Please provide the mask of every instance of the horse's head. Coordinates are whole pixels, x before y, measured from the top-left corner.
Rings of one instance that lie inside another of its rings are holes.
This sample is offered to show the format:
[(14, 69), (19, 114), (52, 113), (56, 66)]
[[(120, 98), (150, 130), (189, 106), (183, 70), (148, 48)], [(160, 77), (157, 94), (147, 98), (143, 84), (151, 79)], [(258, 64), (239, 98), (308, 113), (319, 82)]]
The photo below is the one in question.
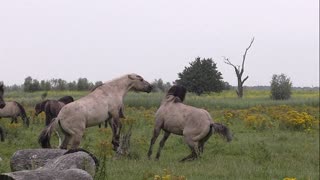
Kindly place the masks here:
[(3, 99), (4, 90), (3, 85), (4, 84), (0, 83), (0, 109), (4, 108), (5, 104), (4, 100)]
[(42, 112), (41, 107), (41, 103), (37, 103), (35, 106), (35, 116), (39, 116), (37, 115), (40, 114)]
[(47, 100), (44, 101), (40, 103), (37, 103), (35, 106), (35, 116), (37, 116), (43, 111), (44, 111), (45, 104), (49, 101)]
[(142, 77), (136, 74), (129, 74), (128, 77), (131, 82), (132, 85), (131, 88), (132, 89), (136, 91), (140, 91), (147, 92), (147, 93), (151, 92), (152, 88), (152, 86), (149, 82), (145, 81)]
[(181, 101), (182, 102), (184, 101), (186, 93), (187, 92), (185, 87), (180, 85), (175, 85), (173, 86), (168, 90), (167, 95), (172, 95), (179, 98)]

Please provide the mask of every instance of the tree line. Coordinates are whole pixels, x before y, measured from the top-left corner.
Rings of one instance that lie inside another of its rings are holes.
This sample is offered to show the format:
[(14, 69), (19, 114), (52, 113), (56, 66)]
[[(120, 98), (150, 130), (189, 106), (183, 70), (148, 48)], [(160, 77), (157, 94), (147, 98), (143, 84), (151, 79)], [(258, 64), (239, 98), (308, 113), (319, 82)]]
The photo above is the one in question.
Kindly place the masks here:
[[(197, 57), (195, 60), (189, 63), (189, 66), (186, 66), (182, 72), (178, 73), (178, 79), (171, 83), (181, 85), (186, 87), (187, 91), (192, 92), (198, 95), (205, 93), (216, 92), (220, 92), (224, 90), (228, 90), (233, 87), (227, 82), (223, 81), (222, 73), (218, 71), (216, 63), (210, 58), (204, 58)], [(17, 86), (17, 85), (6, 87), (9, 90), (22, 90), (26, 92), (44, 91), (57, 90), (72, 90), (83, 91), (92, 90), (93, 88), (102, 84), (102, 81), (91, 82), (86, 78), (80, 78), (76, 81), (67, 82), (67, 81), (62, 79), (40, 80), (34, 79), (29, 75), (25, 80), (23, 86)], [(292, 83), (286, 75), (282, 74), (280, 75), (273, 75), (271, 82), (270, 88), (271, 92), (271, 98), (276, 100), (281, 99), (289, 99), (291, 95)], [(153, 88), (153, 92), (165, 92), (173, 85), (169, 82), (165, 82), (161, 79), (156, 79), (152, 82)], [(243, 86), (244, 79), (241, 82), (241, 87), (238, 85), (236, 92), (239, 98), (242, 98), (243, 92)], [(243, 69), (239, 72), (243, 72)], [(246, 76), (245, 80), (248, 78)]]
[[(104, 82), (101, 81), (91, 82), (86, 78), (79, 78), (75, 81), (71, 81), (69, 82), (60, 78), (56, 79), (55, 78), (48, 80), (41, 80), (35, 79), (30, 76), (29, 76), (24, 79), (24, 83), (21, 85), (16, 85), (16, 84), (9, 86), (5, 86), (6, 90), (11, 91), (22, 91), (26, 92), (47, 91), (53, 90), (62, 91), (66, 90), (75, 91), (86, 91), (91, 90), (95, 87), (100, 85)], [(168, 90), (172, 85), (170, 82), (164, 82), (161, 78), (159, 79), (155, 79), (152, 83), (153, 88), (153, 92), (164, 92)]]
[(34, 79), (30, 76), (29, 76), (24, 79), (24, 83), (22, 85), (18, 85), (6, 86), (6, 89), (10, 91), (10, 90), (15, 91), (23, 90), (25, 92), (45, 91), (56, 90), (60, 91), (67, 90), (71, 90), (84, 91), (89, 90), (103, 83), (102, 82), (102, 81), (91, 82), (86, 78), (78, 78), (78, 80), (69, 82), (60, 78), (56, 79), (55, 78), (48, 80), (42, 80)]

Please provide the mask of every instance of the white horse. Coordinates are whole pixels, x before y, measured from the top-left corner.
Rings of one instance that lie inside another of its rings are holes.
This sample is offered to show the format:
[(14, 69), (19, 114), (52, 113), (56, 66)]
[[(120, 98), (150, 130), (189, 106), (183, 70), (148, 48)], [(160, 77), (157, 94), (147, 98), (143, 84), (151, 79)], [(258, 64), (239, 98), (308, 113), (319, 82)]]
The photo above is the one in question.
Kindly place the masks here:
[(150, 145), (148, 153), (148, 157), (150, 158), (152, 154), (152, 149), (155, 142), (160, 133), (161, 129), (165, 132), (161, 142), (155, 159), (159, 159), (161, 151), (166, 141), (171, 133), (183, 136), (185, 141), (191, 149), (192, 153), (180, 161), (191, 160), (198, 158), (203, 151), (205, 142), (209, 139), (213, 132), (216, 132), (226, 137), (227, 141), (231, 141), (232, 137), (230, 132), (228, 128), (222, 124), (213, 122), (211, 116), (206, 110), (186, 105), (182, 103), (185, 97), (186, 89), (182, 86), (175, 85), (170, 88), (167, 94), (163, 100), (159, 108), (156, 113), (155, 124), (153, 134)]
[(39, 143), (45, 148), (50, 148), (50, 137), (53, 130), (59, 124), (65, 136), (60, 148), (66, 149), (70, 141), (71, 143), (71, 149), (76, 149), (79, 145), (86, 128), (89, 127), (98, 125), (107, 120), (111, 120), (113, 136), (112, 141), (114, 150), (118, 149), (121, 125), (120, 118), (123, 112), (123, 99), (129, 90), (141, 91), (150, 93), (153, 87), (140, 76), (136, 74), (128, 74), (100, 85), (87, 95), (75, 101), (64, 106), (56, 117), (48, 127), (43, 130), (39, 137)]

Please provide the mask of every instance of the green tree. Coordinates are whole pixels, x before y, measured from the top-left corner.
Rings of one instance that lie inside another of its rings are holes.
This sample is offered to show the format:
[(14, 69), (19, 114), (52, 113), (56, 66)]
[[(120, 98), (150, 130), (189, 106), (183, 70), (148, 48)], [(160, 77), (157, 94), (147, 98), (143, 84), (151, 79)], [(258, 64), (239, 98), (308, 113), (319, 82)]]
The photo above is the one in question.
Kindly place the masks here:
[(32, 82), (31, 88), (31, 92), (33, 92), (41, 90), (40, 85), (40, 83), (37, 79), (33, 79)]
[(31, 76), (27, 76), (29, 77), (25, 78), (24, 85), (24, 91), (27, 92), (31, 92), (32, 82), (32, 77)]
[(67, 89), (70, 90), (77, 90), (77, 85), (76, 81), (72, 81), (72, 82), (67, 83)]
[(291, 84), (290, 78), (283, 74), (279, 75), (274, 74), (272, 78), (271, 85), (271, 99), (280, 100), (285, 100), (290, 98), (291, 96), (292, 82)]
[(156, 79), (151, 83), (153, 87), (152, 91), (155, 92), (164, 92), (168, 90), (171, 86), (172, 85), (168, 82), (166, 83), (165, 84), (161, 78), (160, 79)]
[(41, 80), (40, 83), (40, 89), (43, 90), (47, 91), (51, 90), (51, 85), (49, 81)]
[(27, 92), (32, 92), (40, 90), (40, 84), (38, 80), (34, 79), (33, 80), (31, 76), (27, 76), (29, 77), (25, 78), (24, 85), (24, 91)]
[(58, 79), (57, 84), (57, 89), (60, 90), (66, 90), (67, 88), (67, 83), (64, 79), (63, 81), (60, 77), (60, 79)]
[(90, 86), (89, 82), (88, 82), (87, 78), (79, 78), (77, 84), (77, 90), (89, 90)]
[(211, 58), (205, 59), (206, 58), (201, 59), (198, 56), (194, 61), (189, 63), (190, 66), (186, 67), (185, 68), (182, 73), (178, 73), (179, 79), (175, 81), (177, 84), (182, 85), (186, 87), (188, 91), (196, 93), (198, 95), (200, 95), (205, 92), (221, 92), (224, 88), (224, 83), (222, 80), (222, 75), (217, 69), (216, 62), (215, 64)]

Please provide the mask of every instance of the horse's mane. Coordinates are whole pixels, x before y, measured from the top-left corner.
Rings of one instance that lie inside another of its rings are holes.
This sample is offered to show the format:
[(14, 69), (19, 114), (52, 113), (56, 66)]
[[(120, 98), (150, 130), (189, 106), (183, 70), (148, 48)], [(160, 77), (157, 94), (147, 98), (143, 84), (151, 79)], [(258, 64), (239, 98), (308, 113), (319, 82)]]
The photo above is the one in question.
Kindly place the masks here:
[(21, 114), (23, 118), (27, 118), (27, 117), (24, 107), (19, 103), (15, 101), (14, 101), (17, 105), (19, 108), (21, 112)]
[(101, 84), (99, 84), (94, 87), (89, 91), (92, 92), (103, 85), (103, 83)]
[(65, 104), (67, 104), (74, 101), (74, 100), (72, 96), (65, 96), (57, 100)]
[[(185, 96), (187, 91), (185, 87), (180, 85), (175, 85), (171, 87), (168, 91), (166, 95), (166, 96), (170, 95), (174, 95), (172, 96), (179, 98), (181, 102), (183, 102), (185, 98)], [(175, 100), (175, 102), (180, 102), (176, 100)]]

